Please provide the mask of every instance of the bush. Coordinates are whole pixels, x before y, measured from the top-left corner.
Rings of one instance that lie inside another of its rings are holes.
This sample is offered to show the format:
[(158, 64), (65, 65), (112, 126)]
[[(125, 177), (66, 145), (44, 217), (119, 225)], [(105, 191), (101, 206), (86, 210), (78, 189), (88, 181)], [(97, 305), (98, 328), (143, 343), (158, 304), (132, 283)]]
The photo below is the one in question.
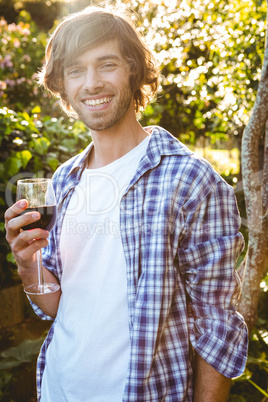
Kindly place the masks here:
[(17, 24), (13, 23), (9, 24), (2, 17), (0, 20), (0, 40), (1, 44), (0, 65), (0, 101), (1, 107), (5, 106), (16, 111), (29, 111), (37, 105), (41, 106), (45, 113), (55, 113), (52, 105), (56, 103), (36, 85), (36, 78), (38, 70), (42, 67), (45, 51), (47, 35), (39, 31), (36, 25), (31, 20), (30, 16), (27, 12), (22, 11), (19, 16)]

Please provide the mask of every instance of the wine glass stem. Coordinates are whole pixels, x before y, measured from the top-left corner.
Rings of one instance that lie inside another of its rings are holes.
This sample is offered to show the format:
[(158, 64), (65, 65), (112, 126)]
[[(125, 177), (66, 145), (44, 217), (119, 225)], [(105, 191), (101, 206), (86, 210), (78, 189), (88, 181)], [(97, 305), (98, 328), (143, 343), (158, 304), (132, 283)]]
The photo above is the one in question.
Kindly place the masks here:
[(42, 258), (42, 251), (41, 249), (37, 251), (37, 255), (38, 273), (38, 283), (40, 291), (43, 292), (44, 290), (44, 277), (43, 273)]

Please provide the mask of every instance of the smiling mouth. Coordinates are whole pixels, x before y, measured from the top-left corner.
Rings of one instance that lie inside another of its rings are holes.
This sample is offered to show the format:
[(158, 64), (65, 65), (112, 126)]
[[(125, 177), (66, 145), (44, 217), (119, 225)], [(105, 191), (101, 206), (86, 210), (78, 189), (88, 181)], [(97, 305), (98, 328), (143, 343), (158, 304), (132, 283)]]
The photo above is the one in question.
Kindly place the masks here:
[(90, 99), (92, 100), (88, 99), (83, 101), (84, 104), (88, 106), (99, 106), (110, 102), (113, 98), (114, 97), (104, 97), (106, 98), (96, 99)]

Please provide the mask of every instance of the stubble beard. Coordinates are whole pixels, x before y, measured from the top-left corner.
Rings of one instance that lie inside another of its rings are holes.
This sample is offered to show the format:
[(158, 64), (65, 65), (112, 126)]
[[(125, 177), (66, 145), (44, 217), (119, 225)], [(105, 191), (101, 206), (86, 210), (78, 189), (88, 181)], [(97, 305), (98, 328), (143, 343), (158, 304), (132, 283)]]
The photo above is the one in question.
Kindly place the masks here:
[[(130, 106), (132, 99), (132, 95), (130, 89), (129, 89), (123, 93), (120, 98), (117, 104), (112, 107), (111, 111), (90, 111), (87, 113), (75, 104), (71, 104), (76, 113), (78, 117), (90, 130), (97, 131), (103, 131), (114, 127), (117, 123), (121, 121), (126, 114)], [(117, 101), (113, 99), (112, 102)]]

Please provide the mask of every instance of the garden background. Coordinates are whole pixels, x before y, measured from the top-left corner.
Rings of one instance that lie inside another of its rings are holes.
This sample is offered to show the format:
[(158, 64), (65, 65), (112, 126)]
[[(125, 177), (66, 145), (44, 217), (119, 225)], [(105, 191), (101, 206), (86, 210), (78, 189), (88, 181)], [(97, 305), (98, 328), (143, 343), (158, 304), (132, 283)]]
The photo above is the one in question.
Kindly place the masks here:
[[(249, 228), (243, 189), (241, 167), (241, 143), (244, 130), (248, 123), (255, 100), (261, 74), (265, 47), (267, 6), (264, 0), (132, 0), (120, 2), (120, 7), (131, 7), (133, 11), (132, 17), (156, 56), (161, 72), (161, 87), (156, 101), (145, 109), (140, 118), (141, 125), (161, 125), (187, 145), (206, 158), (234, 189), (242, 219), (241, 229), (247, 244)], [(6, 241), (3, 221), (4, 211), (14, 200), (16, 180), (33, 175), (38, 177), (51, 176), (59, 165), (82, 150), (91, 140), (88, 130), (81, 122), (68, 118), (61, 112), (58, 102), (36, 85), (36, 74), (44, 61), (44, 54), (48, 33), (61, 17), (95, 3), (84, 0), (68, 1), (40, 0), (0, 0), (0, 207), (1, 213), (0, 234), (0, 401), (35, 401), (35, 358), (50, 323), (42, 322), (34, 316), (22, 291), (14, 260)], [(243, 376), (234, 380), (229, 400), (236, 402), (268, 402), (268, 278), (267, 274), (261, 279), (258, 306), (258, 318), (251, 333), (247, 367)], [(258, 143), (260, 172), (265, 152), (265, 132)], [(247, 249), (236, 264), (238, 268)]]

